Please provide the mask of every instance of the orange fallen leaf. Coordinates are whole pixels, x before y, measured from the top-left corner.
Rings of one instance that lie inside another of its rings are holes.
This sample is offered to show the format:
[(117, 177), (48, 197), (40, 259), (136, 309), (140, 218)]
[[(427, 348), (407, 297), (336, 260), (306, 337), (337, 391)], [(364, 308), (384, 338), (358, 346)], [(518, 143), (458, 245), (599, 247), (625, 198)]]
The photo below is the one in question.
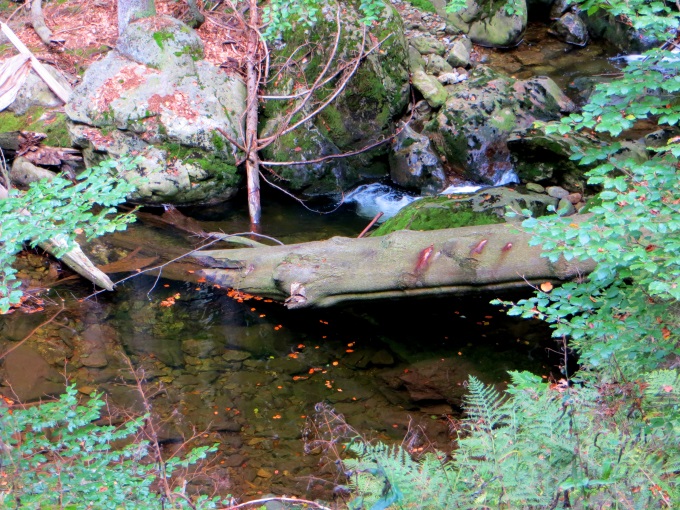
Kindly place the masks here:
[(540, 285), (540, 289), (544, 292), (548, 293), (549, 292), (553, 289), (553, 285), (549, 282), (545, 282)]

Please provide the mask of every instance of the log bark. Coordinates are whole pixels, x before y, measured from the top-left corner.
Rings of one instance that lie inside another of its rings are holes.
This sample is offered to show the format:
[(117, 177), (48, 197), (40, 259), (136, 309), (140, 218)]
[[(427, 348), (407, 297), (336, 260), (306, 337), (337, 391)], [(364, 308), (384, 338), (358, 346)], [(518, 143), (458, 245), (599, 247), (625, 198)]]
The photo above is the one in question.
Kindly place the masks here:
[[(525, 287), (547, 281), (557, 282), (590, 272), (595, 265), (592, 261), (569, 263), (563, 260), (553, 264), (541, 255), (541, 248), (528, 245), (531, 235), (519, 231), (517, 226), (510, 223), (423, 232), (413, 231), (398, 231), (383, 237), (353, 239), (337, 237), (326, 241), (248, 249), (198, 251), (194, 258), (213, 268), (201, 271), (207, 280), (223, 287), (230, 287), (252, 294), (284, 301), (288, 308), (325, 307), (348, 301), (415, 296), (459, 295), (476, 293), (482, 290), (502, 290)], [(580, 221), (578, 217), (572, 217), (575, 224)]]

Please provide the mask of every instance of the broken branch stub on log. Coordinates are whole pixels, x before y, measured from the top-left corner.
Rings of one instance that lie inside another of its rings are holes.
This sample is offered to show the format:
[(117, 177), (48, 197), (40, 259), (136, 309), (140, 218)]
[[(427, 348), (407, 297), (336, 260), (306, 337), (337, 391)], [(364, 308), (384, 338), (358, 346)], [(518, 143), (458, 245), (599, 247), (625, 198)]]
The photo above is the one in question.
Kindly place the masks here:
[(324, 241), (261, 248), (200, 251), (194, 257), (213, 268), (201, 270), (207, 280), (223, 287), (231, 287), (251, 294), (285, 301), (287, 308), (325, 307), (348, 301), (385, 298), (473, 294), (483, 290), (507, 290), (550, 281), (556, 282), (590, 272), (595, 265), (592, 261), (568, 263), (564, 259), (554, 264), (541, 255), (541, 246), (529, 246), (530, 234), (519, 232), (514, 224), (494, 224), (423, 232), (415, 231), (400, 231), (381, 237), (353, 239), (337, 237)]

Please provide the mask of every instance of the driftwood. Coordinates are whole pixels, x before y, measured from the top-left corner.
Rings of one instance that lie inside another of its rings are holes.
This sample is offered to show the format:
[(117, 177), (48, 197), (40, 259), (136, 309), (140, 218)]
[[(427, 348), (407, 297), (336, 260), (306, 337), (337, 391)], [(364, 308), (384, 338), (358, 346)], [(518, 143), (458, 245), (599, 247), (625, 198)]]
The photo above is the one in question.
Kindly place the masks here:
[[(529, 236), (510, 223), (422, 232), (416, 231), (398, 231), (383, 237), (353, 239), (336, 237), (326, 241), (247, 249), (197, 251), (194, 257), (213, 268), (202, 271), (207, 280), (223, 287), (231, 287), (248, 293), (284, 301), (289, 308), (325, 307), (348, 301), (413, 296), (430, 296), (477, 293), (481, 290), (501, 290), (524, 287), (548, 281), (557, 282), (590, 272), (594, 265), (590, 261), (571, 264), (563, 260), (555, 264), (540, 256), (541, 248), (528, 246)], [(573, 223), (579, 223), (579, 217), (573, 217)]]
[[(58, 258), (74, 271), (92, 282), (99, 287), (108, 290), (113, 290), (114, 285), (108, 276), (94, 266), (94, 265), (82, 251), (80, 246), (76, 245)], [(63, 250), (67, 243), (64, 238), (58, 236), (39, 244), (40, 247), (50, 254), (55, 255)], [(8, 191), (4, 186), (0, 185), (0, 200), (8, 198)], [(28, 215), (29, 213), (25, 210), (20, 213)]]

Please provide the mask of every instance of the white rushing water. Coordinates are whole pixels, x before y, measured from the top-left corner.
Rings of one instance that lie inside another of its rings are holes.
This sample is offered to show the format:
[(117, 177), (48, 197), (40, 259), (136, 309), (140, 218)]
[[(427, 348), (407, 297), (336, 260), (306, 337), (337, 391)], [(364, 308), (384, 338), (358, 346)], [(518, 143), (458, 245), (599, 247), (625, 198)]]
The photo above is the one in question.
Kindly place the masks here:
[[(394, 216), (402, 208), (418, 199), (422, 198), (414, 193), (398, 190), (388, 185), (381, 183), (372, 183), (357, 187), (345, 196), (345, 203), (356, 203), (356, 211), (359, 216), (369, 219), (374, 218), (379, 212), (383, 212), (380, 223)], [(443, 195), (472, 193), (488, 186), (471, 183), (450, 186), (439, 194)], [(497, 182), (493, 186), (500, 186), (519, 182), (514, 170), (509, 170), (496, 177)]]

